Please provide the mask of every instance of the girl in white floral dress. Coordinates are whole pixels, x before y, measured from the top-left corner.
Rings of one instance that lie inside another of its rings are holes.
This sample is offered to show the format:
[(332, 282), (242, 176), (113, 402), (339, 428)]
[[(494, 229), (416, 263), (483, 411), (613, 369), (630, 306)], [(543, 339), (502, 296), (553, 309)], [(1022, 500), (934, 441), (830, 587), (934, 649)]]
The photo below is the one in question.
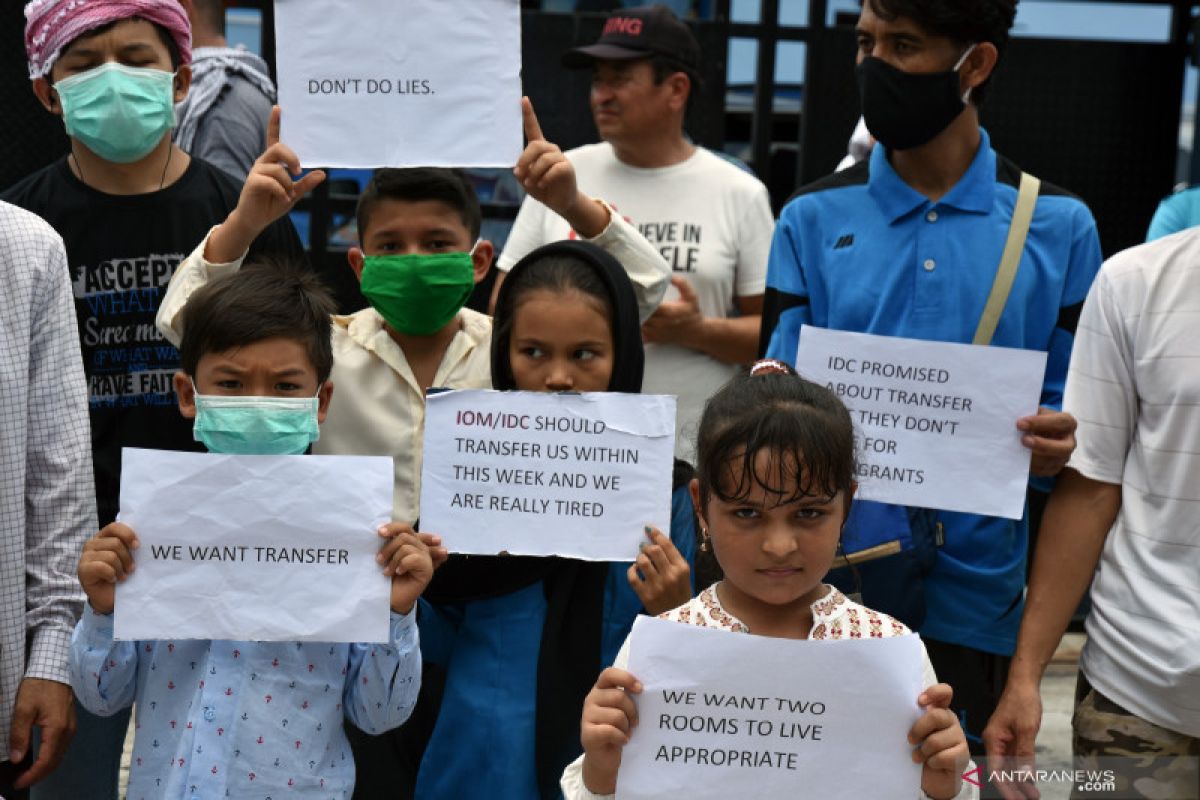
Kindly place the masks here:
[[(702, 418), (697, 443), (698, 476), (690, 485), (706, 548), (710, 547), (725, 577), (686, 604), (661, 616), (681, 623), (791, 639), (880, 638), (908, 634), (908, 627), (886, 615), (861, 606), (822, 581), (837, 556), (840, 534), (856, 487), (854, 431), (849, 413), (832, 391), (799, 378), (789, 366), (771, 360), (759, 362), (748, 374), (735, 378), (708, 401)], [(623, 748), (638, 717), (634, 697), (643, 685), (628, 670), (628, 639), (612, 667), (603, 671), (584, 703), (581, 726), (584, 755), (567, 767), (560, 782), (566, 800), (601, 798), (614, 794)], [(937, 682), (927, 656), (924, 660), (924, 689), (917, 701), (924, 713), (908, 733), (914, 760), (922, 764), (922, 796), (942, 800), (978, 797), (978, 789), (961, 778), (970, 761), (965, 736), (949, 705), (952, 689)]]

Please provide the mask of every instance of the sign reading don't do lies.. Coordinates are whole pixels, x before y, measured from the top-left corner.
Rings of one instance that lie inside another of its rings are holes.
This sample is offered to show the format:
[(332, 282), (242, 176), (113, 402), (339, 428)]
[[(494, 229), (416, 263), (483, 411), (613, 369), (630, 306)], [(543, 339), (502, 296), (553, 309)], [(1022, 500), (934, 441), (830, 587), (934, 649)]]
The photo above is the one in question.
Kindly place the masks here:
[(522, 149), (520, 0), (471, 0), (465, 3), (442, 0), (275, 0), (279, 101), (283, 110), (281, 135), (306, 167), (363, 168), (423, 166), (499, 167), (514, 165)]

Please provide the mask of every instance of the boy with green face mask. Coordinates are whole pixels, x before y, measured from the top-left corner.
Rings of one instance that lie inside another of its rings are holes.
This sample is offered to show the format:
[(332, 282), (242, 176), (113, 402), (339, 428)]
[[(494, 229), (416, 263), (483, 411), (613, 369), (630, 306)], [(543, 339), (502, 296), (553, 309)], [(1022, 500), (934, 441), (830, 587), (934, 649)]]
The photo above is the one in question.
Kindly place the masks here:
[[(485, 275), (493, 257), (492, 243), (480, 239), (481, 213), (477, 197), (466, 177), (456, 170), (424, 168), (379, 170), (363, 194), (358, 211), (360, 246), (349, 249), (348, 260), (371, 307), (353, 314), (333, 317), (333, 381), (340, 386), (314, 453), (391, 455), (395, 466), (393, 520), (412, 523), (418, 518), (425, 392), (431, 387), (490, 388), (491, 318), (463, 307), (475, 282)], [(162, 332), (176, 342), (180, 334), (178, 317), (191, 293), (211, 279), (239, 269), (248, 242), (274, 220), (287, 213), (321, 173), (317, 172), (293, 182), (301, 167), (294, 153), (278, 140), (279, 111), (274, 112), (269, 129), (270, 146), (251, 171), (236, 210), (201, 243), (173, 279), (157, 319)], [(525, 101), (526, 128), (530, 143), (516, 170), (528, 190), (568, 220), (576, 232), (612, 252), (629, 272), (638, 290), (643, 321), (654, 311), (670, 277), (667, 264), (645, 239), (606, 205), (582, 195), (575, 183), (573, 171), (559, 149), (543, 139), (531, 106)]]
[[(62, 118), (71, 148), (67, 155), (8, 189), (3, 198), (44, 218), (61, 235), (66, 246), (85, 371), (88, 381), (97, 507), (101, 527), (114, 519), (117, 511), (121, 448), (197, 449), (190, 426), (176, 412), (172, 378), (179, 365), (178, 351), (155, 330), (154, 321), (160, 300), (174, 270), (198, 240), (236, 206), (239, 189), (236, 180), (171, 144), (175, 104), (186, 96), (190, 86), (191, 33), (186, 14), (177, 0), (36, 0), (27, 5), (25, 41), (33, 92), (48, 112)], [(115, 798), (127, 714), (101, 721), (81, 711), (78, 733), (61, 767), (33, 791), (34, 799), (64, 797)], [(252, 247), (254, 255), (302, 256), (302, 246), (289, 221), (283, 220), (264, 229)]]

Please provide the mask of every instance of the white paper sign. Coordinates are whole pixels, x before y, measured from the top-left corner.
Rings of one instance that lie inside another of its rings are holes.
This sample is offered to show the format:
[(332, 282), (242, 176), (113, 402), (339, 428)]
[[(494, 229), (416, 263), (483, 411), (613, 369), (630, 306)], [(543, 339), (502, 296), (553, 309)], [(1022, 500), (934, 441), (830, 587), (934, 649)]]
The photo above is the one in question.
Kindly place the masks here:
[(281, 139), (295, 151), (304, 166), (362, 168), (423, 166), (512, 167), (522, 151), (520, 2), (516, 0), (275, 0), (279, 102), (283, 110)]
[(853, 333), (802, 326), (796, 366), (801, 376), (835, 390), (850, 410), (856, 429), (860, 460), (857, 497), (868, 500), (1018, 519), (1023, 516), (1031, 453), (1022, 443), (1016, 420), (1036, 413), (1048, 355), (1043, 352), (927, 341)]
[(238, 456), (124, 448), (119, 519), (140, 537), (134, 573), (116, 589), (115, 638), (126, 640), (175, 639), (225, 639), (249, 641), (387, 642), (389, 637), (390, 583), (375, 560), (382, 541), (375, 531), (391, 517), (393, 466), (390, 458), (329, 456)]
[(616, 796), (621, 800), (685, 797), (695, 800), (739, 798), (859, 798), (909, 800), (919, 795), (921, 767), (912, 763), (906, 735), (921, 713), (916, 702), (922, 688), (921, 642), (915, 635), (878, 639), (807, 641), (768, 638), (639, 616), (631, 632), (629, 670), (645, 687), (637, 699), (639, 723), (622, 753)]
[(553, 555), (597, 561), (632, 561), (637, 555), (647, 524), (669, 531), (676, 401), (674, 397), (612, 393), (563, 394), (489, 391), (449, 391), (428, 396), (426, 412), (421, 499), (421, 530), (438, 533), (451, 552), (472, 554)]

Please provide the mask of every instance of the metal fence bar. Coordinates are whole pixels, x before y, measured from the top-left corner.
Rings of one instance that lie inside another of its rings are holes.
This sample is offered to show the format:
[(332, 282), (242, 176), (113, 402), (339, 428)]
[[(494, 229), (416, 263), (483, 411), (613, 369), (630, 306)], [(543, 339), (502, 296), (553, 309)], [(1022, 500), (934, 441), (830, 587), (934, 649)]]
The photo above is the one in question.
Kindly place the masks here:
[(774, 115), (775, 81), (778, 35), (779, 0), (761, 0), (761, 10), (762, 30), (758, 39), (757, 63), (751, 132), (753, 169), (761, 180), (765, 181), (769, 178)]

